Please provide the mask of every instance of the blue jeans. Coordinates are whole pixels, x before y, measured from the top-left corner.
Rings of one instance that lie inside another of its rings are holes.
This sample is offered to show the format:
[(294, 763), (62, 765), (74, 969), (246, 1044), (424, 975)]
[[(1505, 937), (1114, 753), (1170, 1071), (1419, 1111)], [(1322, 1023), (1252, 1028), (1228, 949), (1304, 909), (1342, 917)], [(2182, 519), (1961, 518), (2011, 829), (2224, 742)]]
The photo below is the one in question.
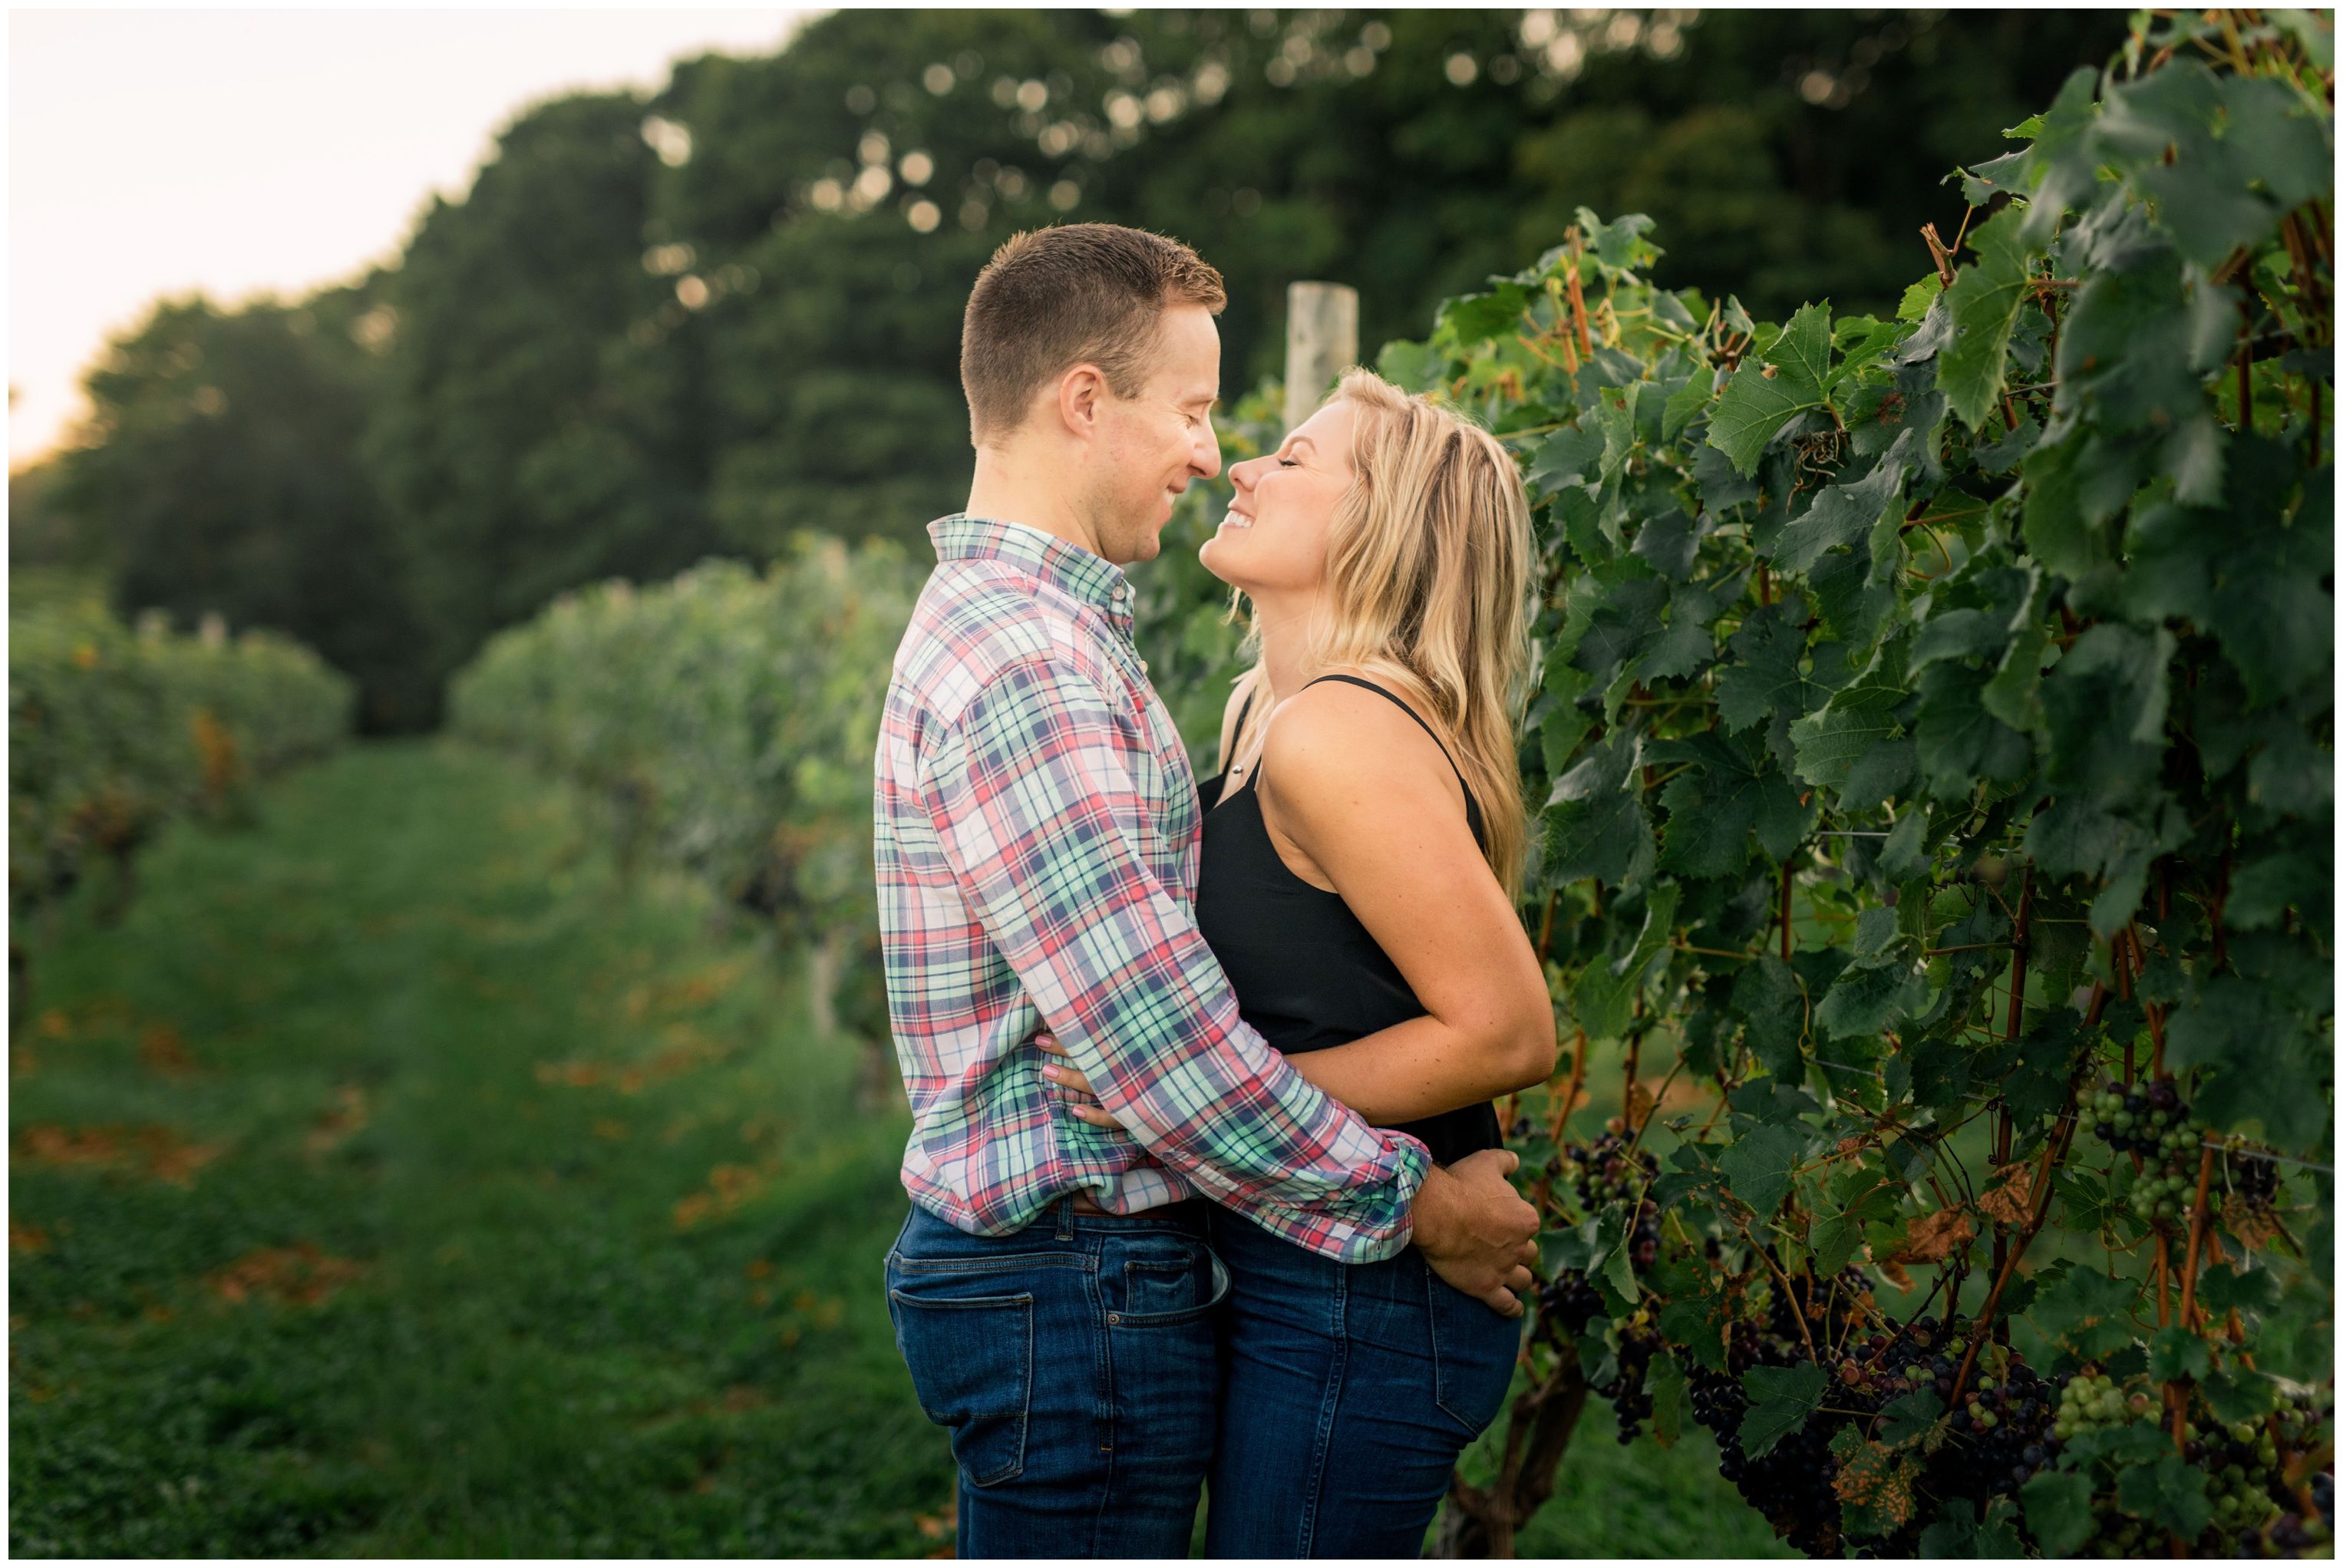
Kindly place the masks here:
[(1210, 1234), (1232, 1279), (1224, 1333), (1220, 1432), (1209, 1479), (1207, 1554), (1212, 1557), (1416, 1558), (1461, 1452), (1495, 1420), (1509, 1388), (1520, 1346), (1520, 1325), (1442, 1282), (1414, 1248), (1381, 1262), (1347, 1266), (1309, 1252), (1230, 1212), (1214, 1211)]
[(949, 1430), (959, 1470), (958, 1554), (963, 1557), (1185, 1557), (1215, 1432), (1218, 1398), (1216, 1320), (1229, 1281), (1206, 1238), (1202, 1203), (1192, 1201), (1128, 1218), (1075, 1213), (1069, 1200), (1021, 1231), (1004, 1237), (972, 1237), (914, 1207), (885, 1263), (890, 1315), (923, 1412)]

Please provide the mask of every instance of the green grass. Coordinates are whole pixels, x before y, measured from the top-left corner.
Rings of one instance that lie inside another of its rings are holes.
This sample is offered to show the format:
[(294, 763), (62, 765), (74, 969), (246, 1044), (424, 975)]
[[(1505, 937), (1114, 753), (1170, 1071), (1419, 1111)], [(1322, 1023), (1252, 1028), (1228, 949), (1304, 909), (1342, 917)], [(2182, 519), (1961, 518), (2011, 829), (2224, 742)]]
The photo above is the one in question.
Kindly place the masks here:
[[(945, 1440), (920, 1416), (887, 1326), (880, 1262), (905, 1205), (895, 1174), (903, 1116), (855, 1108), (856, 1047), (812, 1036), (791, 965), (680, 879), (621, 887), (571, 799), (501, 761), (443, 744), (362, 747), (272, 789), (256, 831), (174, 829), (145, 862), (139, 902), (115, 930), (70, 907), (36, 951), (32, 1008), (12, 1039), (10, 1550), (25, 1555), (921, 1555), (952, 1483)], [(1670, 1452), (1615, 1446), (1598, 1402), (1554, 1500), (1522, 1538), (1523, 1555), (1755, 1554), (1773, 1550), (1767, 1531), (1716, 1477), (1704, 1433)]]

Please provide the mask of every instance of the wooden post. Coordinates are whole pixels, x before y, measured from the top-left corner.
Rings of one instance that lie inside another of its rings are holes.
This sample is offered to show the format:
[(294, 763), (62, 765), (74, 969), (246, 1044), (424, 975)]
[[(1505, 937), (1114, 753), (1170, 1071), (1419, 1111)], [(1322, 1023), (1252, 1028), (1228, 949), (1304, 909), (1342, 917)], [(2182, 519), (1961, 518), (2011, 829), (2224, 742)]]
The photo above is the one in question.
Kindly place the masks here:
[(1311, 417), (1343, 371), (1358, 362), (1358, 294), (1351, 286), (1321, 282), (1296, 282), (1289, 285), (1285, 371), (1284, 425), (1289, 431)]

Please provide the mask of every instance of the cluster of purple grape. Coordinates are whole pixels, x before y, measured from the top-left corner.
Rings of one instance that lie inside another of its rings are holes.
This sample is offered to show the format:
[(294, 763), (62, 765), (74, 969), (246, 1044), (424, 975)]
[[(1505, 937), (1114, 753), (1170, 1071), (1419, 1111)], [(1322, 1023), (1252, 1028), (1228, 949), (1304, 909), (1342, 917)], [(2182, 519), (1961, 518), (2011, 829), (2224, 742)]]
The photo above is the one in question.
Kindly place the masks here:
[(1573, 1340), (1582, 1333), (1589, 1322), (1607, 1311), (1604, 1297), (1578, 1269), (1560, 1270), (1554, 1279), (1541, 1288), (1538, 1298), (1540, 1312), (1536, 1332), (1551, 1341), (1558, 1336)]
[(2280, 1180), (2277, 1163), (2265, 1156), (2250, 1151), (2234, 1151), (2226, 1155), (2225, 1163), (2229, 1190), (2243, 1198), (2248, 1204), (2266, 1209), (2274, 1205)]
[(1639, 1271), (1648, 1269), (1655, 1260), (1660, 1240), (1659, 1212), (1645, 1195), (1660, 1169), (1653, 1154), (1634, 1147), (1631, 1140), (1616, 1131), (1606, 1131), (1588, 1145), (1564, 1145), (1561, 1152), (1563, 1172), (1571, 1181), (1583, 1214), (1595, 1215), (1612, 1203), (1640, 1199), (1627, 1244), (1631, 1262)]
[[(1841, 1546), (1840, 1504), (1833, 1484), (1839, 1465), (1828, 1449), (1834, 1425), (1818, 1417), (1765, 1452), (1752, 1458), (1736, 1435), (1750, 1402), (1734, 1372), (1719, 1373), (1698, 1366), (1688, 1376), (1687, 1392), (1694, 1419), (1715, 1432), (1721, 1475), (1795, 1548), (1813, 1556), (1837, 1556)], [(1803, 1345), (1766, 1355), (1764, 1364), (1797, 1365), (1807, 1362)]]
[[(2050, 1430), (2059, 1406), (2054, 1389), (2016, 1352), (1996, 1344), (1981, 1345), (1946, 1432), (1914, 1481), (1919, 1503), (1906, 1524), (1885, 1537), (1846, 1536), (1831, 1441), (1850, 1423), (1871, 1434), (1878, 1413), (1896, 1400), (1925, 1390), (1948, 1402), (1974, 1328), (1926, 1314), (1900, 1324), (1879, 1314), (1867, 1299), (1808, 1318), (1815, 1346), (1811, 1353), (1792, 1316), (1805, 1304), (1802, 1296), (1779, 1292), (1764, 1324), (1733, 1341), (1736, 1354), (1728, 1372), (1694, 1370), (1688, 1381), (1694, 1417), (1717, 1434), (1721, 1473), (1790, 1544), (1812, 1555), (1914, 1556), (1922, 1533), (1956, 1499), (1965, 1499), (1980, 1518), (1993, 1499), (2011, 1496), (2040, 1470), (2055, 1462), (2061, 1445)], [(1804, 1428), (1762, 1455), (1750, 1457), (1739, 1441), (1738, 1427), (1749, 1402), (1739, 1379), (1750, 1365), (1820, 1364), (1828, 1392)], [(1831, 1289), (1826, 1282), (1805, 1288), (1816, 1295)]]
[(1666, 1349), (1647, 1311), (1621, 1325), (1614, 1374), (1605, 1382), (1594, 1385), (1594, 1391), (1612, 1402), (1617, 1420), (1617, 1441), (1623, 1446), (1634, 1443), (1653, 1414), (1654, 1402), (1648, 1389), (1648, 1374), (1653, 1360)]
[[(2063, 1444), (2053, 1430), (2061, 1403), (2050, 1382), (2027, 1365), (2021, 1352), (2011, 1350), (1993, 1361), (2000, 1372), (1988, 1373), (1983, 1360), (1974, 1368), (1962, 1407), (1953, 1412), (1951, 1432), (1968, 1440), (1941, 1446), (1923, 1484), (1939, 1497), (1971, 1497), (1981, 1514), (1986, 1499), (2011, 1494), (2056, 1457)], [(1967, 1346), (1957, 1337), (1929, 1364), (1941, 1395)]]
[(2334, 1492), (2332, 1470), (2315, 1473), (2308, 1481), (2309, 1513), (2303, 1512), (2301, 1497), (2289, 1497), (2288, 1505), (2260, 1531), (2245, 1536), (2239, 1548), (2241, 1554), (2267, 1557), (2332, 1557)]
[[(1594, 1216), (1613, 1203), (1640, 1199), (1625, 1245), (1630, 1261), (1638, 1271), (1649, 1269), (1656, 1261), (1661, 1239), (1659, 1210), (1644, 1195), (1659, 1171), (1655, 1158), (1632, 1147), (1631, 1141), (1613, 1130), (1601, 1134), (1590, 1144), (1566, 1143), (1558, 1148), (1548, 1168), (1550, 1173), (1569, 1182), (1580, 1215)], [(1539, 1291), (1539, 1334), (1550, 1339), (1558, 1334), (1575, 1339), (1591, 1321), (1607, 1312), (1603, 1295), (1580, 1270), (1564, 1269)]]

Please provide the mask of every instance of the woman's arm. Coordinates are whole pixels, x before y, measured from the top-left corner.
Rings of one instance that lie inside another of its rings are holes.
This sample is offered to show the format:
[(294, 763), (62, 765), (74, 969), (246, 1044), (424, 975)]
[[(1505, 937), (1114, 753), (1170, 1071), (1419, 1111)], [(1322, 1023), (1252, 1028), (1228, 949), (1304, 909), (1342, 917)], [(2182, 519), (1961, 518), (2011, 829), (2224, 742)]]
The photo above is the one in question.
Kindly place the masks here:
[(1296, 1071), (1374, 1123), (1388, 1125), (1466, 1106), (1546, 1080), (1554, 1070), (1556, 1047), (1553, 1012), (1543, 974), (1518, 916), (1472, 838), (1457, 779), (1430, 737), (1388, 699), (1342, 682), (1311, 687), (1282, 708), (1266, 745), (1260, 784), (1264, 819), (1292, 869), (1339, 894), (1408, 980), (1426, 1015), (1347, 1044), (1293, 1056)]
[[(1374, 1124), (1385, 1127), (1468, 1106), (1547, 1080), (1554, 1069), (1557, 1040), (1544, 979), (1520, 920), (1472, 836), (1457, 779), (1426, 732), (1388, 700), (1344, 683), (1312, 687), (1282, 706), (1263, 750), (1260, 788), (1264, 820), (1288, 868), (1314, 885), (1338, 893), (1396, 965), (1425, 1009), (1425, 1015), (1339, 1046), (1296, 1054), (1289, 1059), (1296, 1072)], [(1089, 1086), (1069, 1065), (1044, 1070), (1076, 1095)], [(1077, 1102), (1076, 1114), (1103, 1126), (1119, 1124), (1093, 1105)], [(1056, 1042), (1045, 1033), (1036, 1042), (1051, 1050)]]

